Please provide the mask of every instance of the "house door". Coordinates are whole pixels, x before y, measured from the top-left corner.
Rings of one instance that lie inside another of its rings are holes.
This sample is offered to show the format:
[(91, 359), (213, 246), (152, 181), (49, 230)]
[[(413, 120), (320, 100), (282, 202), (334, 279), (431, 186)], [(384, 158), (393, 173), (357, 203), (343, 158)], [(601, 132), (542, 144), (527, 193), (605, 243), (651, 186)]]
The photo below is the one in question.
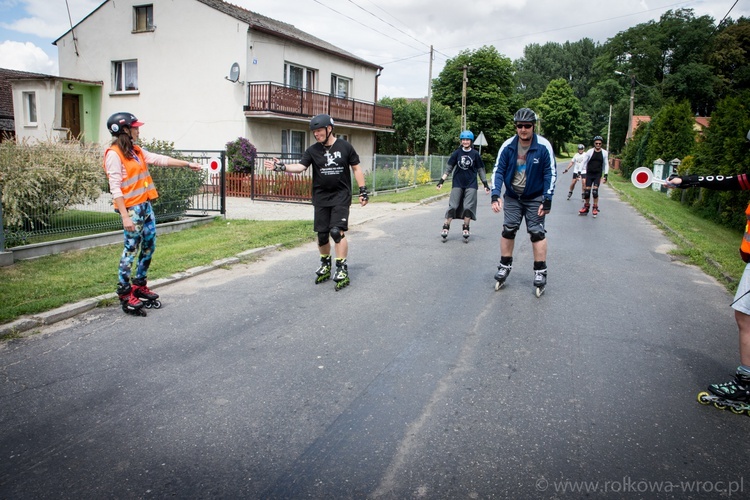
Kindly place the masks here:
[(61, 126), (68, 129), (68, 140), (78, 139), (81, 134), (80, 105), (80, 96), (76, 94), (63, 94), (62, 107), (62, 119)]

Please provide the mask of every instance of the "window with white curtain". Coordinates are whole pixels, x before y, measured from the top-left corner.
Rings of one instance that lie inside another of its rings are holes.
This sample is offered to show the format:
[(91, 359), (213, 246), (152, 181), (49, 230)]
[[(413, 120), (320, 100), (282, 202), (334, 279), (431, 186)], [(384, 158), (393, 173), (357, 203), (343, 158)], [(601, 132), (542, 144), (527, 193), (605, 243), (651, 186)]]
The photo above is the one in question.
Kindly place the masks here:
[(138, 83), (138, 69), (137, 60), (130, 60), (126, 61), (113, 61), (113, 88), (115, 92), (120, 92), (135, 91), (139, 90)]

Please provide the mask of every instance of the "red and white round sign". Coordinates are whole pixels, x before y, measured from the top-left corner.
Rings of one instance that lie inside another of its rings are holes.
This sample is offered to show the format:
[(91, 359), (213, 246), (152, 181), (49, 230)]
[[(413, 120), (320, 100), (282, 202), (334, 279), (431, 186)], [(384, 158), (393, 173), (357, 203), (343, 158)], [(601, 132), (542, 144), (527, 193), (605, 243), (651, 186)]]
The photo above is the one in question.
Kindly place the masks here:
[(221, 164), (218, 158), (211, 158), (208, 163), (209, 167), (210, 170), (216, 172), (214, 171), (218, 171), (221, 167)]
[(632, 172), (631, 177), (631, 181), (635, 187), (640, 188), (645, 188), (651, 185), (653, 181), (653, 172), (647, 167), (639, 167)]

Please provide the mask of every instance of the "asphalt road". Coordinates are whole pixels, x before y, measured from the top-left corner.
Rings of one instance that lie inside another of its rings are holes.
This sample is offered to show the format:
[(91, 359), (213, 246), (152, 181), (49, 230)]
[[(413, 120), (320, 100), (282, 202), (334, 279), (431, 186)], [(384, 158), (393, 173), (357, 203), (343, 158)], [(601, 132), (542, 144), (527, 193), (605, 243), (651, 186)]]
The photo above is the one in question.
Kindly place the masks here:
[(355, 226), (349, 234), (351, 286), (335, 293), (332, 283), (312, 284), (318, 256), (314, 245), (273, 253), (260, 261), (218, 270), (158, 289), (165, 307), (140, 318), (124, 315), (118, 307), (101, 308), (0, 346), (0, 498), (515, 498), (721, 498), (750, 492), (745, 464), (750, 418), (698, 404), (695, 397), (708, 383), (727, 380), (737, 364), (737, 335), (727, 291), (699, 270), (671, 259), (667, 239), (605, 186), (599, 218), (578, 217), (579, 200), (564, 201), (569, 176), (562, 177), (548, 223), (550, 284), (541, 299), (533, 296), (531, 246), (523, 231), (517, 240), (514, 267), (504, 290), (493, 290), (502, 215), (490, 213), (488, 196), (480, 195), (480, 212), (467, 245), (461, 241), (458, 221), (445, 244), (438, 238), (447, 199)]

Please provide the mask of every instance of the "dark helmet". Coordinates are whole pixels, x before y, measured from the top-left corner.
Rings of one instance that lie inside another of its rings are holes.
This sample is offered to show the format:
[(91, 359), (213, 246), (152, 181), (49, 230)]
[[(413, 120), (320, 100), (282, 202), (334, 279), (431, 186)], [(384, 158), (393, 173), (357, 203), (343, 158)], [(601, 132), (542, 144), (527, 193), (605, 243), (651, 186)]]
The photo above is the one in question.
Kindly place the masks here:
[(310, 122), (310, 130), (315, 130), (321, 128), (325, 128), (329, 126), (333, 127), (334, 123), (333, 119), (327, 114), (319, 114), (312, 118)]
[(599, 141), (603, 141), (603, 140), (602, 136), (598, 135), (593, 138), (593, 142)]
[(466, 139), (468, 139), (472, 141), (474, 140), (474, 135), (471, 131), (467, 130), (465, 130), (460, 133), (460, 138), (461, 140)]
[(536, 123), (537, 119), (536, 113), (532, 110), (528, 108), (520, 108), (515, 114), (513, 120), (515, 122), (527, 122)]
[(112, 136), (116, 136), (125, 133), (123, 129), (125, 127), (138, 127), (143, 125), (133, 114), (125, 112), (119, 112), (110, 116), (107, 122), (107, 127)]

